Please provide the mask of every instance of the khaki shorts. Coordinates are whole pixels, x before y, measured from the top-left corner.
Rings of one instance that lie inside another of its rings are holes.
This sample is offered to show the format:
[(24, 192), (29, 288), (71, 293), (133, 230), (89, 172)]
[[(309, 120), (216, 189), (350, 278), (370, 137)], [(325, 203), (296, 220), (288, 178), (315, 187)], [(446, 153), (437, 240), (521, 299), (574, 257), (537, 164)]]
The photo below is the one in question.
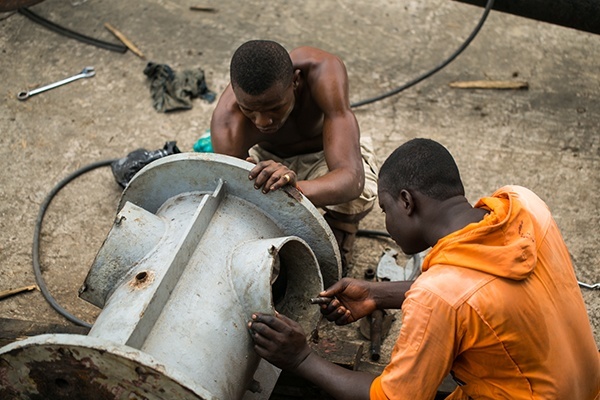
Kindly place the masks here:
[[(360, 138), (360, 143), (364, 169), (365, 173), (365, 185), (362, 193), (358, 198), (347, 203), (332, 205), (324, 207), (325, 209), (344, 214), (352, 215), (361, 213), (369, 210), (373, 207), (377, 197), (377, 184), (378, 164), (373, 149), (371, 137), (366, 136)], [(265, 150), (257, 144), (249, 150), (249, 156), (257, 161), (272, 160), (279, 162), (295, 172), (299, 180), (312, 180), (327, 174), (329, 171), (323, 151), (284, 158), (279, 157)]]

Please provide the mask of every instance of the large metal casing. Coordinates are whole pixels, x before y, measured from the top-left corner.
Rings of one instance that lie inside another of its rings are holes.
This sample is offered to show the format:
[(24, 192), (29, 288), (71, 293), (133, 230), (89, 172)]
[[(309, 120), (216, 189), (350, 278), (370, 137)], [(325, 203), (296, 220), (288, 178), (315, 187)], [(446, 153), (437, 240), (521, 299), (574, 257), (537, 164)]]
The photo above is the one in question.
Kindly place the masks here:
[(272, 313), (276, 310), (297, 320), (309, 333), (318, 318), (318, 307), (310, 306), (307, 300), (340, 277), (340, 258), (335, 239), (319, 212), (305, 197), (291, 187), (267, 194), (255, 189), (247, 176), (253, 164), (227, 156), (202, 153), (173, 155), (154, 162), (138, 173), (123, 193), (115, 223), (99, 252), (80, 292), (81, 297), (103, 309), (88, 335), (43, 335), (12, 344), (0, 350), (0, 397), (33, 398), (51, 398), (246, 399), (268, 399), (279, 373), (277, 369), (259, 358), (254, 351), (247, 324), (253, 312)]

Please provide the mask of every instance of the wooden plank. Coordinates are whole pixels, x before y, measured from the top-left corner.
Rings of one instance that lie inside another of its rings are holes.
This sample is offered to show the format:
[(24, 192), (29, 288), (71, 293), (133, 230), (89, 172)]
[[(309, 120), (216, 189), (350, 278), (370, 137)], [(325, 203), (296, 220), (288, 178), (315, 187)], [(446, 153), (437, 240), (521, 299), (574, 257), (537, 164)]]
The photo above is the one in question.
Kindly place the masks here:
[(452, 82), (448, 85), (453, 88), (468, 89), (494, 89), (507, 90), (528, 89), (528, 83), (523, 81), (501, 81), (479, 80), (474, 81), (462, 81)]

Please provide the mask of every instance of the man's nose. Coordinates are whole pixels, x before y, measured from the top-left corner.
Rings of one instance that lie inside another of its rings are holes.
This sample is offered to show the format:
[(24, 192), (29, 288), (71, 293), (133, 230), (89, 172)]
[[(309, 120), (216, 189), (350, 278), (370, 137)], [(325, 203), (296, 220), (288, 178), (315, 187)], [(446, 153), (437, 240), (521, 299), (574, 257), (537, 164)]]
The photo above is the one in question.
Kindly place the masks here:
[(257, 113), (255, 117), (255, 125), (261, 127), (267, 127), (273, 123), (273, 120), (266, 115), (267, 114)]

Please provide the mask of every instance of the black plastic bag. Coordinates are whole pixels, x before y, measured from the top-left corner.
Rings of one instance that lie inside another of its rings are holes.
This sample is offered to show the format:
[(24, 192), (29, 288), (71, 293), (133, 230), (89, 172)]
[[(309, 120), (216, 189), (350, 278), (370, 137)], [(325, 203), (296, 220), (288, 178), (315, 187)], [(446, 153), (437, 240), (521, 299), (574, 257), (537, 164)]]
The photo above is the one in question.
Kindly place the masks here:
[(170, 142), (166, 142), (163, 148), (153, 151), (149, 151), (145, 149), (138, 149), (130, 153), (125, 157), (114, 161), (111, 165), (112, 172), (118, 184), (124, 188), (139, 170), (153, 161), (169, 155), (176, 154), (181, 152), (176, 145), (176, 141), (172, 141)]

